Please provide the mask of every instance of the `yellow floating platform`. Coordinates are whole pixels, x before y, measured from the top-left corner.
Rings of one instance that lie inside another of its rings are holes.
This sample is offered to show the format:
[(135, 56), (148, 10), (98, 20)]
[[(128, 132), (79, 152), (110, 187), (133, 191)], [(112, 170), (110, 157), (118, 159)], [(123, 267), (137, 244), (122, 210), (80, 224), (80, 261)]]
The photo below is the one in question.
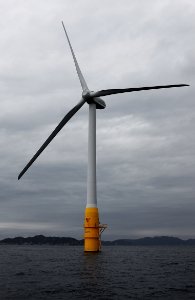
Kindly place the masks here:
[(102, 226), (99, 222), (99, 215), (98, 208), (96, 207), (87, 207), (85, 211), (84, 230), (84, 251), (87, 252), (97, 252), (101, 251), (101, 234), (107, 227), (107, 225), (103, 224)]

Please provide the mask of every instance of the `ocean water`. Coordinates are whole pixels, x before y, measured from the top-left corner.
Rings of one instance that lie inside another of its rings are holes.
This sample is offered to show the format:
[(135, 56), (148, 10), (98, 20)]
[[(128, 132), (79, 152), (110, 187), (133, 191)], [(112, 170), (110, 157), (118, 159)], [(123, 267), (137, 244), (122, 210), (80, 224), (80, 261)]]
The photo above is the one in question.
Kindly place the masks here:
[(34, 300), (39, 299), (106, 299), (177, 299), (175, 300), (195, 299), (195, 247), (179, 246), (180, 247), (150, 246), (146, 247), (126, 246), (104, 246), (101, 253), (95, 254), (84, 254), (82, 246), (12, 246), (0, 245), (0, 299), (21, 300), (30, 299)]

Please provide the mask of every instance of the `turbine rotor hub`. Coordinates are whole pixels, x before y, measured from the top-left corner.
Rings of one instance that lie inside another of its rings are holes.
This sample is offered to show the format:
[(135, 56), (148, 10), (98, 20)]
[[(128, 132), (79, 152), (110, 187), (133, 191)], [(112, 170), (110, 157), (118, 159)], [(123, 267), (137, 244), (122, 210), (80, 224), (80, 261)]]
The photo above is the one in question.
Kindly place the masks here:
[(88, 90), (84, 90), (82, 93), (82, 95), (83, 99), (87, 100), (91, 98), (91, 92)]

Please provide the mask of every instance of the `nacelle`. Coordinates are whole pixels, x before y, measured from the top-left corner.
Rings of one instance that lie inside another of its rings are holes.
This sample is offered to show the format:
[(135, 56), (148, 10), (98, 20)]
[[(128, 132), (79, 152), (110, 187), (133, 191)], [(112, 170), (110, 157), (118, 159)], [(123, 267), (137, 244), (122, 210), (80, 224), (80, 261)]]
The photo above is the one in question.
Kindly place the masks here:
[(106, 103), (101, 98), (97, 97), (93, 97), (93, 93), (94, 93), (93, 91), (85, 90), (84, 90), (82, 94), (82, 98), (85, 99), (88, 104), (93, 103), (97, 104), (96, 105), (96, 109), (102, 109), (106, 108)]
[(95, 103), (96, 105), (96, 109), (105, 109), (106, 107), (106, 103), (105, 103), (103, 99), (102, 101), (102, 99), (98, 97), (94, 97), (93, 99), (92, 97), (92, 103)]

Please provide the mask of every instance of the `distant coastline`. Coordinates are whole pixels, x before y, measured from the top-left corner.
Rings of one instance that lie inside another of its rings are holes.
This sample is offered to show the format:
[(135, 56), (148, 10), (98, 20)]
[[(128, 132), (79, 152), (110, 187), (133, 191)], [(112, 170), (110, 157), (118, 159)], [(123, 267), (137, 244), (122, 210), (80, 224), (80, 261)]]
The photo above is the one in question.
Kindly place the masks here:
[[(178, 246), (182, 245), (189, 246), (195, 246), (195, 239), (182, 240), (182, 239), (174, 237), (166, 236), (159, 236), (155, 237), (148, 237), (136, 239), (119, 239), (112, 241), (102, 241), (102, 245), (109, 246), (150, 246)], [(43, 235), (35, 235), (37, 236), (23, 238), (25, 237), (6, 238), (2, 240), (0, 240), (0, 245), (67, 245), (76, 246), (83, 245), (84, 241), (82, 240), (78, 240), (74, 238), (70, 237), (47, 237)]]

